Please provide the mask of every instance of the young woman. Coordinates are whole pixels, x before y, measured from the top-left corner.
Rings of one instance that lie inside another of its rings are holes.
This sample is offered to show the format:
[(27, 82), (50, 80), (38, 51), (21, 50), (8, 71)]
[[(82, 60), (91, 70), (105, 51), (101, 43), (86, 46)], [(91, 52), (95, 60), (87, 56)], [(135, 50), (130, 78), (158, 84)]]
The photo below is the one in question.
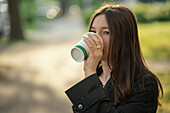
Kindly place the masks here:
[(91, 20), (89, 27), (89, 31), (94, 32), (101, 36), (102, 39), (98, 36), (94, 34), (88, 34), (88, 38), (84, 37), (84, 41), (85, 41), (90, 51), (88, 58), (84, 61), (84, 65), (85, 79), (81, 81), (66, 91), (66, 93), (72, 102), (73, 104), (73, 111), (76, 113), (156, 113), (158, 105), (160, 105), (159, 100), (159, 92), (160, 90), (163, 96), (163, 90), (161, 84), (159, 80), (147, 67), (141, 52), (138, 35), (137, 27), (137, 23), (134, 14), (126, 7), (122, 5), (105, 5), (101, 7), (92, 15)]

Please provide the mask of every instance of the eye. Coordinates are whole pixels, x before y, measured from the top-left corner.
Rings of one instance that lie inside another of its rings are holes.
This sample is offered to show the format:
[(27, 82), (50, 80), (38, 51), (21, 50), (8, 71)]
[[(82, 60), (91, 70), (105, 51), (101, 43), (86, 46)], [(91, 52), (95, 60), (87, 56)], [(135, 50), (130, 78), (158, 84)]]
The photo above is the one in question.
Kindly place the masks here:
[(104, 31), (104, 34), (109, 34), (109, 32), (108, 31)]

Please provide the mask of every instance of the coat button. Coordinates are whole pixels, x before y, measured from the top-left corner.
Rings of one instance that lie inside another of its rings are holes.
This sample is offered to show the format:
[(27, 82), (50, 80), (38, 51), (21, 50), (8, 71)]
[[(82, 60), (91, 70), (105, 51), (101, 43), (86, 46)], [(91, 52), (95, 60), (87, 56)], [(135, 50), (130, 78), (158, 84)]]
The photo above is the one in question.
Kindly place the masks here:
[(78, 104), (78, 109), (81, 110), (83, 109), (83, 105), (82, 104)]

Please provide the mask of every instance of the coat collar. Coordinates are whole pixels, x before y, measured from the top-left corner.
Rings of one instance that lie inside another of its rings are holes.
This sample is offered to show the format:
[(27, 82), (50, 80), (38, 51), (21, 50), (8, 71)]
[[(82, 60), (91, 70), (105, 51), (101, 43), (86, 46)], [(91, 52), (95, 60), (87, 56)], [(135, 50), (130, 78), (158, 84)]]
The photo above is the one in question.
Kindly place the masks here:
[[(112, 99), (113, 104), (114, 102), (114, 87), (110, 76), (110, 79), (109, 79), (104, 87), (105, 92), (109, 98), (111, 101)], [(100, 66), (97, 70), (97, 75), (100, 76), (101, 75), (103, 71), (102, 66)]]

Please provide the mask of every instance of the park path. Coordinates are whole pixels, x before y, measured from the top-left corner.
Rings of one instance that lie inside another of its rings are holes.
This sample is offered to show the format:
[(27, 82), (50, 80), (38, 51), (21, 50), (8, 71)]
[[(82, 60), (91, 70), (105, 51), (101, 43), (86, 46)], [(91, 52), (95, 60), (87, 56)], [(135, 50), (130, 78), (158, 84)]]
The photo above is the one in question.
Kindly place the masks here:
[[(10, 45), (1, 45), (0, 48), (0, 113), (71, 113), (71, 104), (64, 91), (77, 82), (83, 79), (83, 74), (82, 63), (78, 63), (72, 60), (70, 53), (71, 48), (77, 43), (81, 36), (85, 32), (84, 25), (80, 17), (67, 17), (61, 18), (48, 22), (39, 22), (37, 23), (41, 29), (37, 30), (32, 30), (26, 31), (25, 35), (29, 41), (21, 41), (14, 43)], [(151, 70), (158, 72), (170, 71), (170, 62), (166, 61), (148, 60), (147, 62)]]
[(70, 51), (73, 46), (78, 42), (81, 36), (84, 32), (84, 25), (80, 17), (75, 18), (71, 17), (64, 17), (66, 18), (61, 18), (47, 22), (41, 22), (37, 23), (41, 29), (33, 31), (33, 30), (26, 31), (25, 35), (28, 41), (21, 41), (14, 43), (10, 45), (1, 45), (0, 48), (0, 96), (0, 113), (71, 113), (71, 104), (64, 92), (67, 89), (72, 85), (83, 78), (83, 72), (81, 63), (77, 63), (73, 61), (70, 55)]

